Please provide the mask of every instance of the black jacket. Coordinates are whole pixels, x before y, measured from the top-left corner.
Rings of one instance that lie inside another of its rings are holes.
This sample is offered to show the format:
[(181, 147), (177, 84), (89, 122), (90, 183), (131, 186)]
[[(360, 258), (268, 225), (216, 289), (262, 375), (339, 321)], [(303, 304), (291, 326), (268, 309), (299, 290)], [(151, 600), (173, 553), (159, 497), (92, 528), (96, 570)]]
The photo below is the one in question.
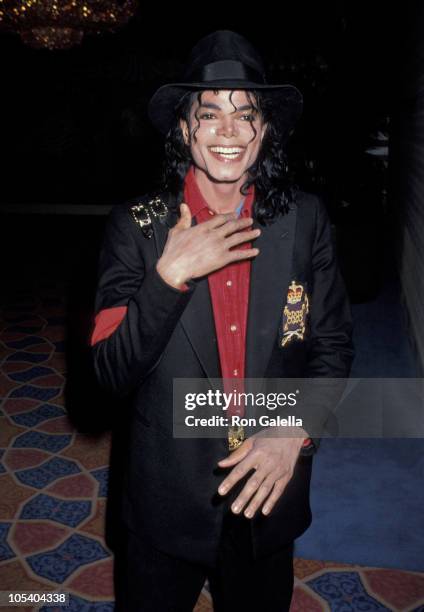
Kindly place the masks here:
[[(126, 305), (127, 313), (117, 329), (107, 338), (94, 345), (93, 353), (97, 377), (102, 385), (120, 396), (131, 394), (133, 409), (131, 433), (128, 449), (128, 468), (124, 476), (123, 518), (130, 527), (162, 551), (193, 561), (212, 563), (216, 552), (223, 514), (228, 502), (217, 494), (218, 487), (227, 472), (217, 468), (217, 462), (229, 453), (224, 439), (178, 439), (173, 437), (173, 378), (220, 378), (219, 358), (207, 278), (190, 281), (187, 292), (172, 288), (158, 276), (155, 265), (163, 249), (168, 231), (177, 221), (173, 206), (165, 219), (153, 219), (153, 237), (147, 238), (130, 215), (130, 203), (114, 207), (109, 218), (100, 259), (96, 311)], [(255, 243), (261, 253), (252, 261), (246, 347), (246, 378), (348, 377), (352, 357), (350, 312), (344, 286), (337, 267), (328, 217), (320, 200), (313, 195), (300, 193), (289, 213), (264, 228)], [(262, 556), (271, 553), (300, 535), (310, 524), (309, 490), (312, 456), (300, 456), (293, 477), (269, 517), (258, 514), (251, 522), (256, 556)], [(282, 347), (281, 330), (289, 285), (293, 279), (304, 287), (309, 299), (309, 314), (303, 339), (295, 338)], [(174, 204), (170, 194), (160, 195), (164, 203)], [(303, 426), (309, 430), (307, 417)]]

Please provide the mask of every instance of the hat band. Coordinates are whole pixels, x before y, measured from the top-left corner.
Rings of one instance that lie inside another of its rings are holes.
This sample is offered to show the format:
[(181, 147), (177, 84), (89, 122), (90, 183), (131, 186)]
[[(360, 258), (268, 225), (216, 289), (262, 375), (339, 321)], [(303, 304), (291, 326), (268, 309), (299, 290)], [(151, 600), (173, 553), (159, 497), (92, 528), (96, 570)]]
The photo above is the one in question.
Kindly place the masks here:
[(263, 75), (255, 70), (239, 61), (229, 60), (223, 60), (208, 64), (202, 67), (202, 69), (190, 74), (190, 78), (194, 81), (203, 82), (211, 82), (221, 80), (243, 80), (252, 82), (256, 82), (259, 84), (265, 84), (266, 82)]

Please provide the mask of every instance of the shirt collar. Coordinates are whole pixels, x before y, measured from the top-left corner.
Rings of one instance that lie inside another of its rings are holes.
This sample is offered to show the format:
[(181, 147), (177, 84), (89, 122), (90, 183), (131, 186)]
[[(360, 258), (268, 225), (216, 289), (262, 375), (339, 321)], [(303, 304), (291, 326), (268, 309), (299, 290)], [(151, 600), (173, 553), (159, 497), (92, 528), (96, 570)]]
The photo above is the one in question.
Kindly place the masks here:
[[(192, 216), (197, 217), (201, 211), (205, 209), (208, 210), (209, 206), (202, 194), (199, 188), (195, 177), (194, 166), (191, 165), (185, 178), (184, 189), (184, 202), (187, 203), (190, 209)], [(236, 210), (238, 216), (243, 213), (246, 214), (246, 210), (250, 216), (252, 208), (255, 192), (254, 186), (250, 185), (247, 195), (243, 197)]]

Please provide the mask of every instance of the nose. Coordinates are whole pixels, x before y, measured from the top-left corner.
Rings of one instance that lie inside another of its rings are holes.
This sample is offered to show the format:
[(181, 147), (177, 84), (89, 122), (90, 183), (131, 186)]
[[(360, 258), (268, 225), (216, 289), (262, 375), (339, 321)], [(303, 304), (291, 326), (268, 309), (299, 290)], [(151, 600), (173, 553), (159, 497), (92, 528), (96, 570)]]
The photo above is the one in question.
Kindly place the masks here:
[(216, 132), (218, 136), (223, 136), (229, 138), (238, 134), (238, 130), (237, 125), (235, 119), (231, 116), (224, 116), (221, 121), (218, 127)]

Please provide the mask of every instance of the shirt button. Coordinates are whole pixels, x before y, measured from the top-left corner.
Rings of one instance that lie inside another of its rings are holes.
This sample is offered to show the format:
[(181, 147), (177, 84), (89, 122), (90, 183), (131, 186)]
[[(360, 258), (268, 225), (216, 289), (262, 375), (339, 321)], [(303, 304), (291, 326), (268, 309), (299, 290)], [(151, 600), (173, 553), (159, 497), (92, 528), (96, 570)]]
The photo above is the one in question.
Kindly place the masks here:
[(233, 375), (236, 376), (238, 375), (238, 369), (234, 369), (233, 371)]
[(227, 280), (226, 283), (227, 286), (230, 287), (232, 286), (232, 282), (231, 280)]
[(233, 323), (230, 327), (230, 329), (233, 333), (234, 332), (237, 330), (237, 326), (234, 324)]

